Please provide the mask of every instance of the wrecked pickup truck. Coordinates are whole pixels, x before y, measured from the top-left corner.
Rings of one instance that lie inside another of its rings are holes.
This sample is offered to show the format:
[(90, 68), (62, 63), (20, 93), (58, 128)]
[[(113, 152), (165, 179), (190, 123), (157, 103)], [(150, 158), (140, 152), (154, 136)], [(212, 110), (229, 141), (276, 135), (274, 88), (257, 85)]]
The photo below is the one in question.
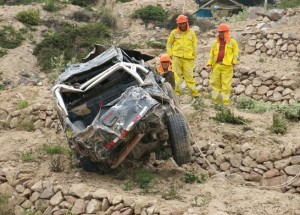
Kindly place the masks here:
[[(133, 159), (139, 159), (146, 153), (169, 148), (176, 163), (180, 165), (190, 162), (190, 137), (187, 123), (178, 105), (178, 99), (170, 85), (144, 62), (154, 57), (135, 51), (118, 48), (113, 46), (106, 50), (102, 50), (97, 45), (94, 50), (84, 63), (75, 64), (66, 69), (57, 79), (53, 91), (56, 110), (70, 148), (74, 150), (82, 168), (87, 171), (99, 171), (102, 167), (117, 168), (128, 155)], [(95, 50), (101, 50), (100, 54), (96, 54)]]

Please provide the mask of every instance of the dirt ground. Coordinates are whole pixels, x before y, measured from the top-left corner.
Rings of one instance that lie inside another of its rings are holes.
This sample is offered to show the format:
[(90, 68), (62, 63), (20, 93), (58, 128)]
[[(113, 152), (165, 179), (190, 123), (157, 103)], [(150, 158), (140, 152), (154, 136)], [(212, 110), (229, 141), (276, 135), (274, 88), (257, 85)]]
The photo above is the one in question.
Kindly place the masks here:
[[(27, 132), (0, 128), (0, 167), (28, 173), (35, 181), (47, 180), (56, 184), (63, 184), (84, 183), (96, 189), (100, 187), (109, 190), (114, 194), (122, 194), (132, 196), (135, 200), (150, 201), (168, 214), (187, 214), (224, 215), (228, 214), (241, 215), (281, 214), (288, 215), (295, 215), (300, 214), (300, 198), (299, 194), (282, 193), (272, 190), (262, 190), (250, 186), (246, 187), (231, 184), (222, 178), (222, 173), (209, 178), (205, 184), (186, 184), (183, 180), (183, 173), (195, 167), (189, 165), (181, 167), (176, 166), (172, 160), (160, 161), (156, 167), (148, 163), (137, 162), (136, 167), (130, 168), (124, 167), (126, 177), (122, 171), (115, 174), (102, 175), (84, 172), (80, 169), (73, 169), (67, 168), (68, 162), (67, 154), (65, 158), (65, 171), (61, 173), (54, 173), (49, 171), (50, 156), (38, 152), (46, 144), (59, 144), (68, 148), (62, 132), (43, 128), (32, 132)], [(181, 100), (182, 107), (189, 122), (194, 139), (199, 146), (221, 142), (231, 144), (231, 140), (224, 140), (224, 134), (233, 134), (236, 138), (243, 137), (243, 141), (251, 140), (257, 149), (266, 150), (290, 143), (300, 143), (300, 123), (291, 123), (287, 135), (271, 135), (268, 128), (271, 123), (271, 117), (272, 113), (256, 114), (241, 112), (233, 107), (235, 113), (251, 120), (251, 124), (247, 125), (247, 130), (240, 126), (217, 123), (210, 118), (215, 115), (215, 110), (210, 107), (210, 100), (205, 100), (206, 106), (203, 111), (199, 112), (193, 109), (190, 104), (190, 98), (182, 95)], [(27, 40), (23, 45), (13, 50), (9, 50), (8, 54), (0, 59), (0, 72), (2, 80), (10, 82), (9, 88), (0, 92), (0, 109), (11, 112), (17, 109), (19, 99), (25, 99), (31, 104), (37, 103), (46, 104), (52, 104), (51, 86), (48, 82), (46, 76), (37, 65), (37, 59), (32, 54), (34, 45)], [(120, 28), (128, 29), (129, 34), (126, 40), (137, 40), (142, 43), (145, 34), (149, 40), (154, 30), (145, 30), (144, 26), (138, 21), (129, 21), (128, 15), (133, 9), (154, 1), (135, 1), (123, 4), (113, 3), (116, 12), (122, 19), (119, 24)], [(259, 57), (251, 55), (241, 55), (241, 64), (257, 70), (262, 69), (271, 71), (277, 74), (284, 74), (294, 71), (298, 71), (298, 62), (268, 58), (266, 63), (259, 63)], [(130, 178), (131, 173), (143, 167), (147, 169), (157, 176), (160, 182), (155, 188), (163, 192), (144, 194), (138, 188), (128, 191), (124, 191), (124, 185)], [(30, 7), (40, 8), (40, 4), (30, 6), (5, 6), (0, 8), (0, 26), (9, 23), (18, 27), (23, 27), (15, 18), (15, 13)], [(277, 30), (298, 33), (300, 29), (298, 20), (287, 22), (278, 23)], [(183, 6), (182, 1), (169, 1), (155, 0), (156, 4), (164, 5), (170, 9), (175, 8), (179, 11)], [(20, 154), (33, 149), (35, 158), (33, 162), (25, 163), (21, 161)], [(175, 200), (165, 200), (162, 193), (166, 193), (171, 186), (175, 186), (178, 196)], [(36, 78), (38, 84), (24, 84), (21, 78), (24, 72), (32, 78)], [(65, 17), (79, 7), (69, 6), (59, 12), (57, 16)], [(242, 29), (246, 26), (257, 22), (252, 20), (238, 23), (232, 23), (233, 29)], [(197, 59), (196, 66), (201, 67), (205, 65), (206, 57), (208, 53), (203, 51)], [(37, 42), (41, 39), (41, 33), (46, 26), (40, 26), (33, 36)], [(162, 29), (155, 33), (155, 37), (164, 37), (169, 34), (167, 30)], [(195, 4), (190, 0), (185, 4), (186, 10), (194, 10)], [(200, 39), (209, 42), (213, 39), (206, 34)], [(42, 16), (47, 17), (52, 16), (43, 11)], [(199, 48), (203, 45), (199, 39)], [(138, 31), (140, 37), (135, 37)]]

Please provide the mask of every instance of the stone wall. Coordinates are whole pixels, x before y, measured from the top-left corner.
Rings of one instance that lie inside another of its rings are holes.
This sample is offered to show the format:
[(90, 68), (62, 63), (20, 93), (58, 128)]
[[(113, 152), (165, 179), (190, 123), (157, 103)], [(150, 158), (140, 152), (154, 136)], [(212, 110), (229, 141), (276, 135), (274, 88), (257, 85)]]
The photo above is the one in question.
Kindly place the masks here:
[(29, 214), (40, 215), (58, 215), (71, 214), (75, 215), (80, 214), (94, 214), (117, 215), (130, 215), (137, 214), (158, 215), (159, 213), (158, 208), (154, 206), (151, 202), (137, 200), (125, 195), (113, 194), (107, 190), (103, 189), (96, 189), (83, 184), (74, 184), (70, 187), (65, 185), (61, 185), (53, 184), (48, 181), (42, 181), (34, 182), (28, 178), (28, 172), (13, 172), (6, 169), (0, 169), (0, 194), (6, 194), (13, 197), (11, 200), (14, 207), (14, 214), (17, 215)]
[[(233, 146), (222, 144), (207, 145), (201, 148), (201, 150), (207, 159), (215, 169), (221, 172), (225, 172), (225, 175), (231, 175), (229, 179), (240, 184), (246, 184), (246, 182), (259, 182), (260, 185), (269, 186), (280, 185), (292, 179), (296, 175), (300, 173), (300, 144), (296, 145), (288, 144), (284, 147), (271, 149), (258, 149), (254, 147), (254, 144), (247, 142), (241, 145), (239, 144)], [(193, 148), (193, 163), (200, 165), (204, 169), (208, 170), (211, 174), (215, 174), (202, 157), (198, 146), (194, 145)], [(300, 178), (297, 178), (293, 183), (286, 187), (281, 189), (277, 189), (278, 191), (294, 193), (300, 193)], [(232, 177), (233, 173), (234, 177)]]
[(19, 128), (22, 130), (19, 125), (27, 126), (25, 125), (30, 126), (30, 124), (33, 124), (35, 129), (38, 129), (43, 127), (48, 128), (53, 128), (57, 130), (60, 129), (56, 111), (54, 110), (52, 105), (48, 105), (36, 103), (28, 107), (23, 109), (10, 112), (4, 110), (0, 110), (0, 121), (2, 122), (2, 126), (12, 129)]
[[(246, 97), (250, 97), (258, 100), (276, 102), (291, 103), (296, 102), (300, 102), (300, 81), (292, 77), (285, 76), (279, 77), (275, 76), (272, 72), (252, 69), (248, 67), (242, 66), (237, 66), (235, 70), (234, 77), (232, 83), (232, 97), (242, 96)], [(197, 87), (201, 92), (210, 92), (209, 79), (209, 73), (204, 69), (198, 73), (195, 73), (195, 79)]]
[(279, 32), (270, 33), (260, 32), (254, 32), (252, 33), (244, 33), (242, 40), (245, 43), (244, 52), (248, 54), (253, 54), (264, 57), (265, 55), (273, 57), (277, 57), (285, 60), (289, 59), (293, 60), (298, 61), (300, 60), (300, 38), (292, 34)]

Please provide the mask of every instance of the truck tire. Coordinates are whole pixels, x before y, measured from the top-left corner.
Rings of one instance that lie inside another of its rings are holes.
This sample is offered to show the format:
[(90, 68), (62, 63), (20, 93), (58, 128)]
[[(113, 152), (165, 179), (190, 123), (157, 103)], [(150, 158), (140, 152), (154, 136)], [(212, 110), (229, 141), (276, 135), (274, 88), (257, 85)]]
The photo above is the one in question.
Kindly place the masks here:
[(87, 172), (99, 172), (99, 168), (97, 163), (93, 162), (87, 157), (78, 157), (79, 161), (79, 164), (82, 169)]
[(171, 147), (173, 157), (176, 163), (180, 166), (184, 164), (188, 163), (191, 161), (190, 142), (190, 137), (186, 123), (183, 116), (180, 114), (173, 114), (169, 116), (168, 115), (168, 120), (167, 124), (168, 124), (169, 139), (169, 143)]
[(170, 83), (166, 82), (164, 84), (167, 90), (168, 94), (171, 99), (173, 99), (175, 106), (179, 108), (180, 106), (179, 99)]

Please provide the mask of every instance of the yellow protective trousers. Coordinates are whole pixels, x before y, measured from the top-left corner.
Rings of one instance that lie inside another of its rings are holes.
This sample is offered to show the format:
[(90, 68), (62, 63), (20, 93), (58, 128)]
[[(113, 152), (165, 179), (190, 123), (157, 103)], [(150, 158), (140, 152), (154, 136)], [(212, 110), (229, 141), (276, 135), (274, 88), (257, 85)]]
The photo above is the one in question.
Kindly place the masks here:
[(221, 65), (223, 64), (216, 63), (213, 67), (212, 72), (210, 76), (210, 84), (212, 88), (212, 97), (213, 103), (217, 104), (220, 102), (219, 101), (218, 97), (221, 96), (223, 105), (229, 105), (230, 101), (230, 96), (232, 79), (233, 75), (233, 66)]
[(194, 61), (193, 59), (189, 59), (181, 58), (173, 56), (172, 63), (172, 67), (175, 77), (175, 92), (178, 94), (182, 94), (182, 90), (180, 86), (182, 82), (182, 75), (184, 79), (188, 88), (189, 88), (190, 92), (192, 95), (194, 97), (199, 95), (198, 89), (196, 88), (195, 81), (193, 74), (194, 66)]

